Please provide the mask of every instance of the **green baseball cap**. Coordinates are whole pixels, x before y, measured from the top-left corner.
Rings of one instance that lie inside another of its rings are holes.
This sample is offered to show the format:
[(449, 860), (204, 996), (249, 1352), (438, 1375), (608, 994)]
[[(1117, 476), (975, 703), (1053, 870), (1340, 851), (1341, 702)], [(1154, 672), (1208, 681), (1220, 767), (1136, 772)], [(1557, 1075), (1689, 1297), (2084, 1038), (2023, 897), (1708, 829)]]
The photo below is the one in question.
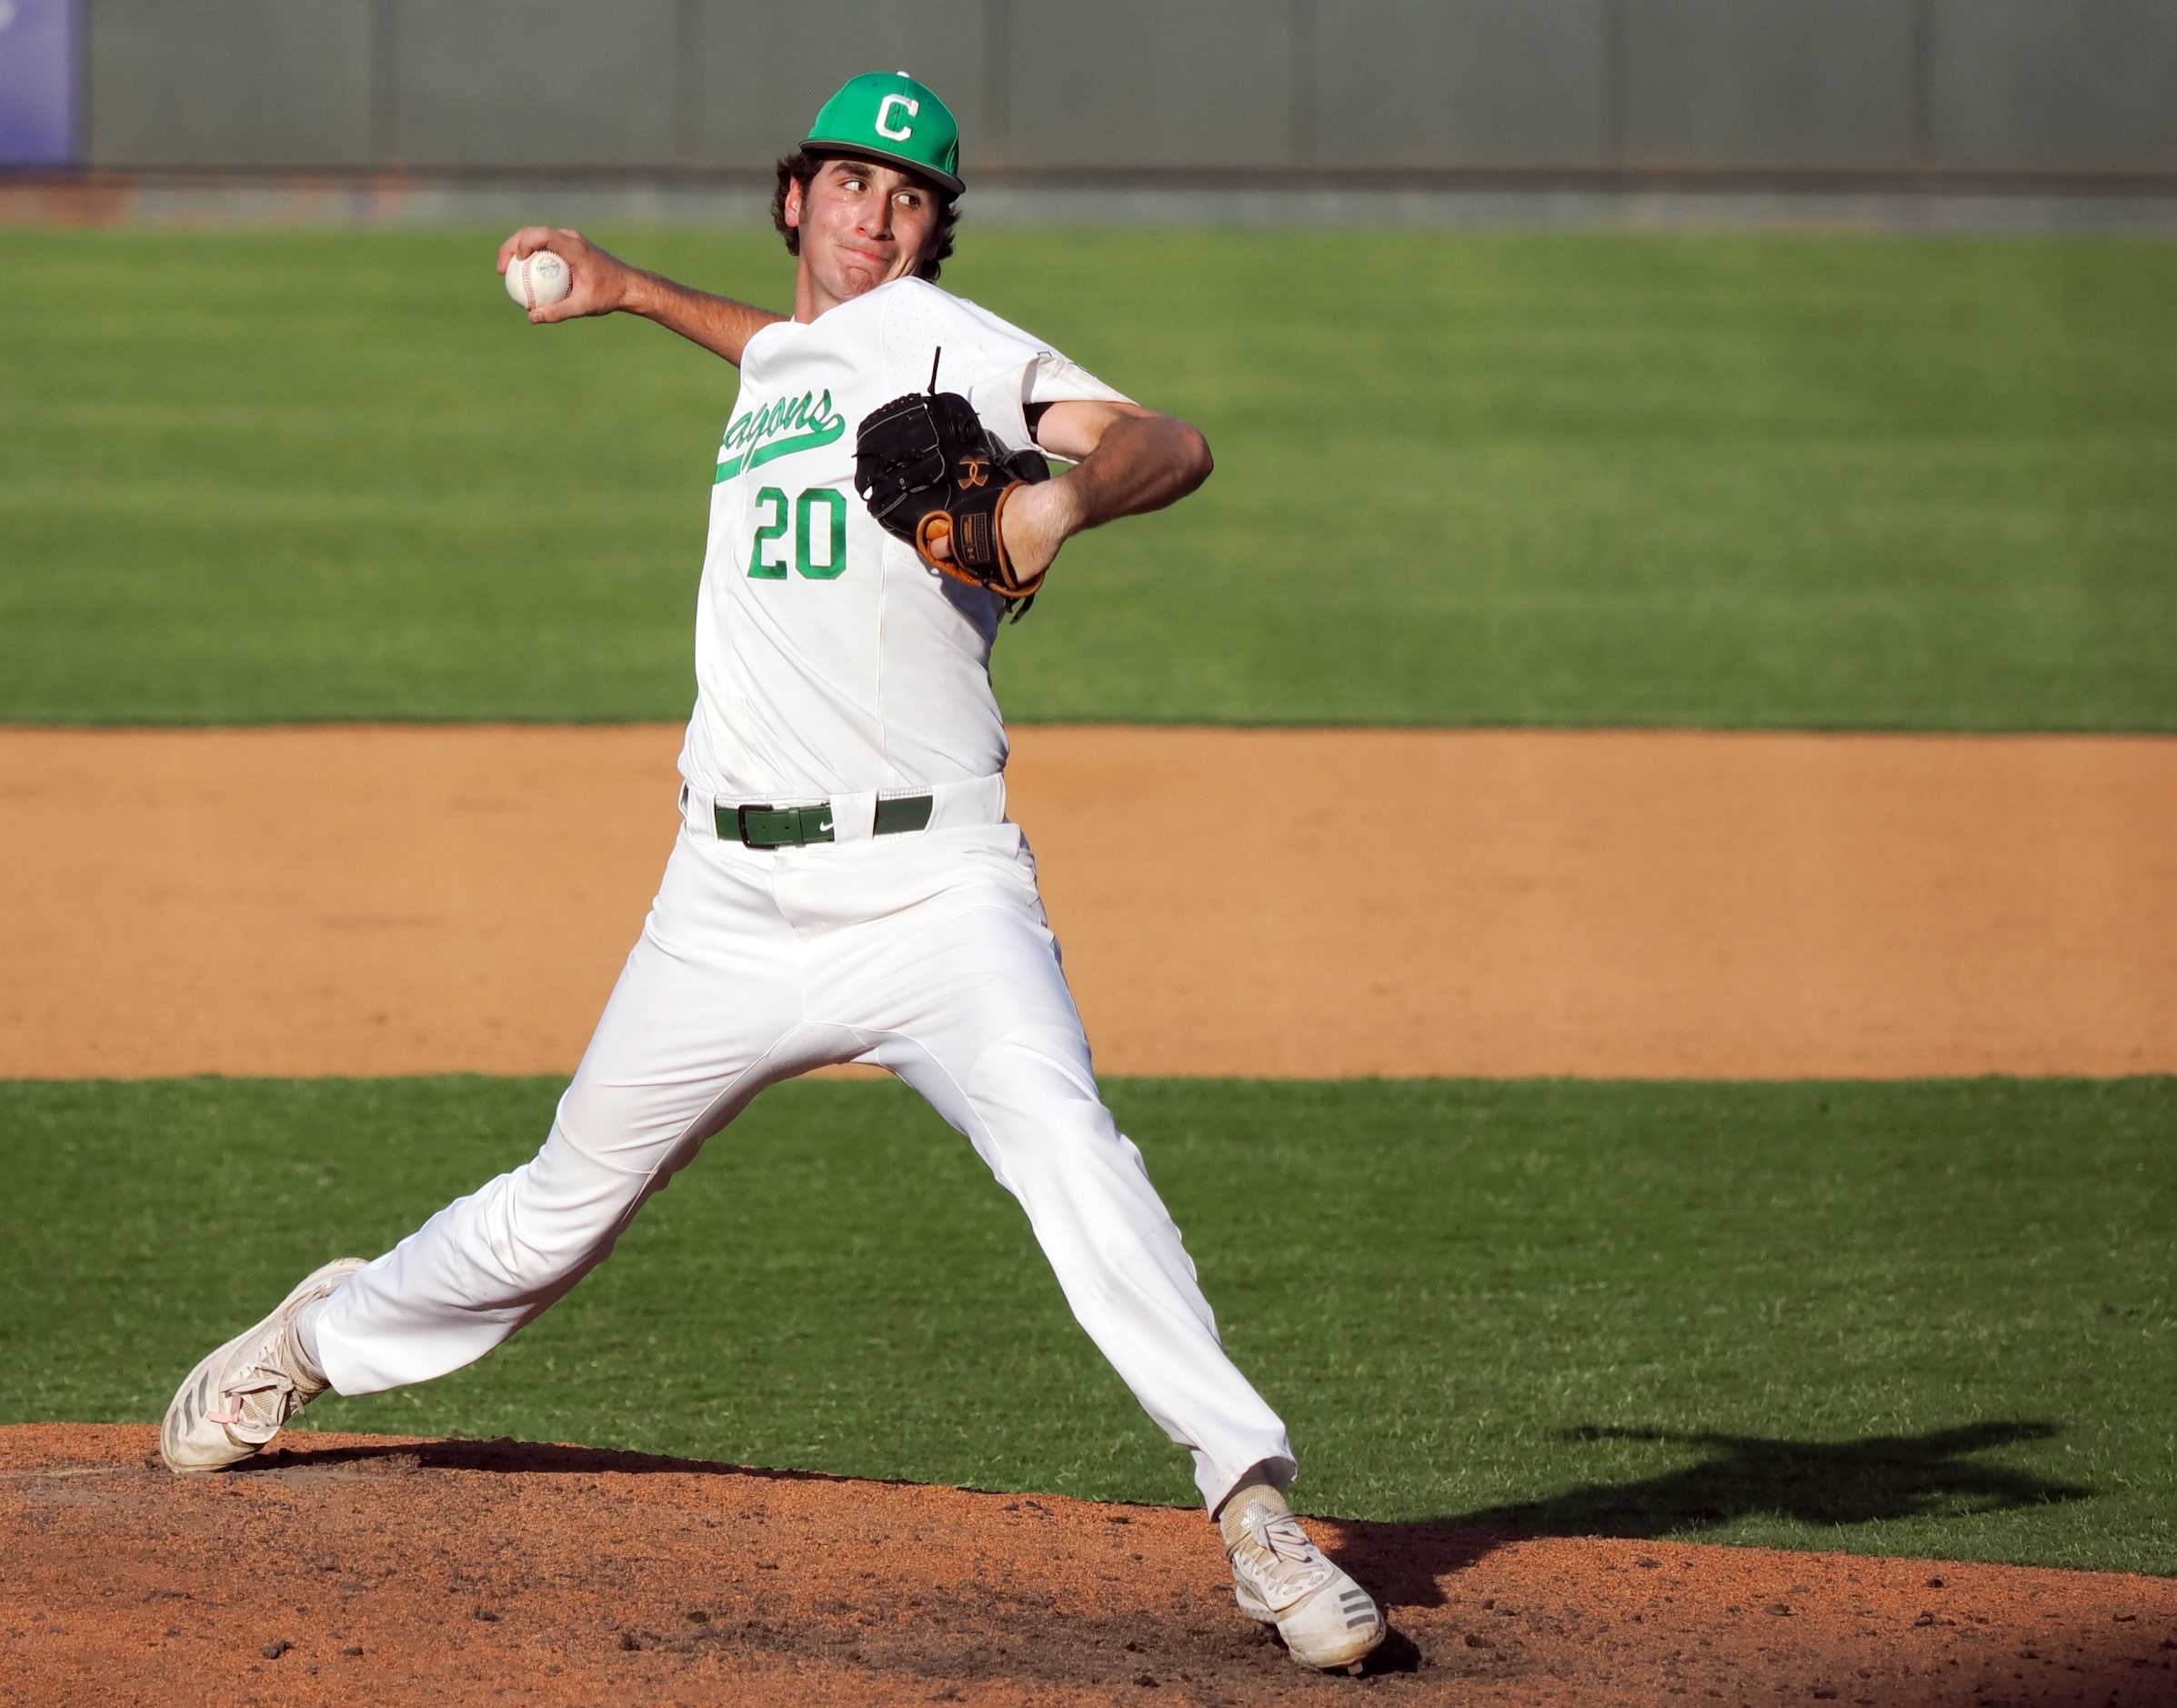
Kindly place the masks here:
[(966, 188), (958, 175), (958, 127), (953, 113), (931, 89), (904, 73), (868, 73), (852, 78), (824, 105), (801, 146), (805, 149), (841, 151), (895, 164), (931, 178), (954, 196)]

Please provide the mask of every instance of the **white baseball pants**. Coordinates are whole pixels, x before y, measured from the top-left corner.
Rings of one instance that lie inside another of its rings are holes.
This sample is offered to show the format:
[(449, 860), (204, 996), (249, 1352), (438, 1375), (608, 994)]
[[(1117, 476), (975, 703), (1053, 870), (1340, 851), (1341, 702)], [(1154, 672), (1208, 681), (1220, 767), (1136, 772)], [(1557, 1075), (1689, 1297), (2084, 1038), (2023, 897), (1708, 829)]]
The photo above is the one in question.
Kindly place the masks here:
[(1099, 1100), (1085, 1036), (1036, 887), (1033, 859), (1018, 828), (1004, 819), (1002, 779), (939, 789), (928, 829), (879, 839), (868, 835), (871, 798), (838, 802), (839, 842), (756, 850), (710, 832), (707, 801), (687, 817), (651, 911), (537, 1156), (447, 1207), (316, 1309), (309, 1326), (322, 1366), (339, 1393), (365, 1394), (442, 1375), (484, 1356), (569, 1291), (611, 1248), (644, 1202), (767, 1086), (826, 1063), (876, 1062), (904, 1079), (967, 1139), (1023, 1208), (1077, 1318), (1154, 1421), (1194, 1456), (1196, 1482), (1213, 1512), (1249, 1472), (1289, 1482), (1296, 1468), (1283, 1424), (1225, 1354), (1182, 1240), (1134, 1147)]

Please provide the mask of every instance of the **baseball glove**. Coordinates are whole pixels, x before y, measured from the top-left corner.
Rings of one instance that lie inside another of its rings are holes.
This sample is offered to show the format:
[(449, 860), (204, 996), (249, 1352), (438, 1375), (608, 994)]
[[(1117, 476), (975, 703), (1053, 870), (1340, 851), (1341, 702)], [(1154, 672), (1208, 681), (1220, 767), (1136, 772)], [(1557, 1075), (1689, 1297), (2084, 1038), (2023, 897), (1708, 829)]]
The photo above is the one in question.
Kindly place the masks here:
[[(1021, 486), (1049, 479), (1049, 464), (1034, 449), (1008, 455), (992, 439), (968, 399), (958, 393), (933, 391), (898, 397), (870, 413), (858, 427), (855, 487), (874, 517), (888, 532), (910, 543), (931, 568), (1020, 603), (1015, 618), (1023, 613), (1042, 577), (1021, 580), (1005, 547), (1000, 525), (1005, 506)], [(938, 559), (932, 550), (941, 541), (949, 543), (949, 558)]]

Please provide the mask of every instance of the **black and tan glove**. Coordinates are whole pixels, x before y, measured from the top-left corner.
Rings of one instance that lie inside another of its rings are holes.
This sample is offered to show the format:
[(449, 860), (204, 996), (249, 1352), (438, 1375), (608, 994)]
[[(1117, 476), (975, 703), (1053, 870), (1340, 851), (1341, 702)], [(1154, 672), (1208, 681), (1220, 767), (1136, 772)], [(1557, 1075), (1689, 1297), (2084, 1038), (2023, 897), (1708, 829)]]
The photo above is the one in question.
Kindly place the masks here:
[[(933, 391), (898, 397), (873, 411), (858, 425), (856, 452), (856, 487), (873, 516), (888, 532), (912, 544), (926, 562), (947, 574), (1018, 602), (1032, 598), (1042, 574), (1023, 581), (1013, 568), (1001, 527), (1004, 507), (1021, 487), (1050, 478), (1049, 464), (1034, 449), (1008, 455), (991, 437), (968, 399), (958, 393)], [(940, 541), (949, 548), (948, 558), (933, 555)]]

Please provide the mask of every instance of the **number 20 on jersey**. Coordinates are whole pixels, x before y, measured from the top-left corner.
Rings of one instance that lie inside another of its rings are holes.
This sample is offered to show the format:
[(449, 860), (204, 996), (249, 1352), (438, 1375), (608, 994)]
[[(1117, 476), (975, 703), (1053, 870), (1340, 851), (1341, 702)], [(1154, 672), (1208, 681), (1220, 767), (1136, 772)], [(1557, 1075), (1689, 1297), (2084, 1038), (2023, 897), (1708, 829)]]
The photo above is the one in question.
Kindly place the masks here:
[(793, 571), (808, 580), (829, 580), (838, 578), (847, 565), (847, 503), (843, 494), (830, 487), (807, 488), (791, 501), (781, 488), (765, 486), (756, 496), (754, 507), (757, 522), (747, 572), (751, 578), (782, 580), (788, 577), (788, 555), (789, 535)]

